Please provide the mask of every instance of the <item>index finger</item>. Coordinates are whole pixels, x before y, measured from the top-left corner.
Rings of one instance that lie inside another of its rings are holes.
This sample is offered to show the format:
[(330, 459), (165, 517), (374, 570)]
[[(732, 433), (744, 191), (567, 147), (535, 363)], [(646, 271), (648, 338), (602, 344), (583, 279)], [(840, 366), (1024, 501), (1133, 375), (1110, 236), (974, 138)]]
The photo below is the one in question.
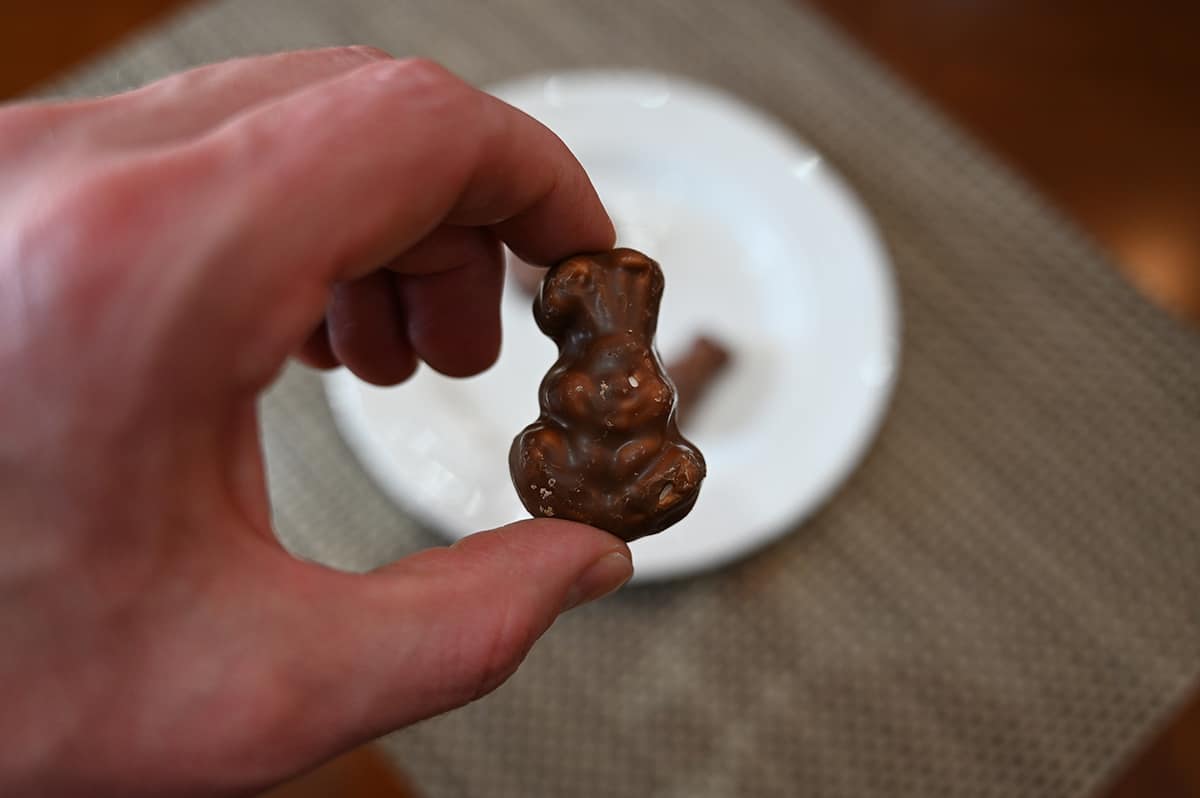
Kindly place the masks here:
[(558, 137), (531, 117), (470, 86), (430, 61), (411, 60), (376, 62), (245, 112), (191, 146), (193, 174), (201, 173), (199, 201), (218, 211), (228, 229), (221, 249), (233, 255), (208, 264), (199, 289), (210, 293), (200, 299), (224, 308), (225, 332), (239, 342), (250, 340), (271, 348), (247, 358), (274, 369), (299, 347), (320, 319), (332, 283), (356, 279), (394, 259), (442, 224), (491, 227), (522, 258), (547, 265), (575, 253), (611, 248), (615, 237), (612, 224), (583, 168)]
[(612, 247), (613, 226), (581, 165), (555, 134), (527, 115), (461, 81), (436, 64), (421, 60), (378, 62), (251, 110), (209, 137), (200, 147), (216, 157), (217, 183), (237, 183), (247, 225), (239, 234), (243, 250), (256, 252), (261, 267), (287, 280), (314, 278), (329, 282), (358, 278), (416, 243), (440, 224), (492, 226), (512, 249), (527, 260), (547, 264), (575, 253)]

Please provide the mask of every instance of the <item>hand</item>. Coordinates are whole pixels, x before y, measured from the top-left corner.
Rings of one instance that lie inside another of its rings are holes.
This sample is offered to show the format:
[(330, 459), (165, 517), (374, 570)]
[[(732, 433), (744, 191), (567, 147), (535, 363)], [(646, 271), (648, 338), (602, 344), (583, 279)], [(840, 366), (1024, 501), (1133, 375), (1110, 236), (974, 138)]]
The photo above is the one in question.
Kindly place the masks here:
[(561, 610), (612, 591), (632, 573), (627, 547), (606, 533), (568, 522), (526, 521), (429, 550), (364, 576), (337, 572), (289, 557), (271, 532), (255, 405), (291, 354), (326, 368), (341, 363), (376, 384), (405, 380), (420, 360), (449, 375), (470, 375), (490, 365), (499, 352), (500, 239), (526, 260), (541, 263), (613, 245), (612, 226), (583, 171), (561, 142), (538, 123), (422, 60), (396, 61), (377, 51), (354, 48), (244, 59), (184, 73), (127, 94), (94, 100), (0, 108), (0, 575), (0, 795), (234, 795), (266, 786), (367, 739), (480, 697), (505, 680)]

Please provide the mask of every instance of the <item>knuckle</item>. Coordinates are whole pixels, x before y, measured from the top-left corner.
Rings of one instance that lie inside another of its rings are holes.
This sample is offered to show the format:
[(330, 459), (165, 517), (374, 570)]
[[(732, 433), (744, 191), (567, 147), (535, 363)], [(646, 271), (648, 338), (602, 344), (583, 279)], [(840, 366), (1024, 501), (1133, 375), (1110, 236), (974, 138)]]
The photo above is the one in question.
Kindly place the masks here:
[(280, 133), (276, 129), (250, 125), (230, 125), (181, 150), (177, 155), (175, 163), (181, 171), (198, 175), (227, 175), (235, 172), (248, 176), (264, 156), (280, 145)]
[(71, 231), (74, 242), (85, 249), (91, 249), (102, 239), (109, 237), (126, 224), (136, 224), (139, 199), (132, 177), (126, 169), (108, 169), (79, 176), (69, 184), (63, 187), (49, 207), (48, 221)]
[(63, 248), (59, 256), (70, 261), (83, 261), (98, 269), (107, 263), (119, 269), (150, 247), (157, 237), (149, 234), (159, 225), (172, 206), (185, 197), (192, 182), (189, 173), (198, 170), (183, 158), (174, 154), (161, 158), (133, 158), (100, 164), (76, 173), (50, 196), (41, 218), (41, 224), (57, 232), (55, 237)]
[(147, 83), (124, 94), (118, 94), (106, 99), (117, 102), (137, 97), (147, 97), (168, 101), (184, 100), (200, 86), (209, 80), (215, 67), (208, 65), (167, 75)]
[(328, 67), (358, 67), (381, 61), (393, 60), (392, 56), (380, 48), (364, 45), (345, 45), (306, 50), (296, 50), (277, 53), (265, 57), (265, 62), (287, 68), (294, 66), (317, 65)]
[(279, 162), (282, 153), (287, 151), (289, 137), (294, 128), (315, 125), (329, 110), (320, 104), (315, 104), (287, 120), (281, 118), (260, 120), (245, 124), (229, 124), (176, 153), (174, 165), (189, 180), (236, 180), (248, 192), (259, 180), (271, 177), (272, 171), (269, 165)]
[(66, 327), (92, 317), (97, 306), (94, 300), (122, 284), (125, 245), (121, 240), (128, 235), (124, 228), (137, 225), (136, 221), (129, 221), (130, 211), (122, 192), (111, 178), (86, 178), (62, 189), (43, 206), (42, 211), (23, 228), (22, 235), (31, 261), (47, 267), (42, 273), (48, 275), (62, 324)]
[(388, 61), (395, 59), (389, 52), (381, 48), (369, 45), (353, 45), (347, 47), (337, 48), (349, 56), (359, 58), (366, 61)]
[(408, 102), (440, 105), (457, 100), (463, 95), (466, 84), (437, 62), (424, 58), (417, 57), (377, 62), (368, 67), (373, 77), (389, 89), (403, 95)]
[(451, 83), (457, 83), (458, 79), (448, 70), (439, 63), (431, 59), (417, 56), (395, 60), (393, 66), (397, 76), (402, 76), (406, 81), (419, 85), (429, 85), (437, 87), (442, 87)]
[(113, 303), (106, 300), (118, 294), (131, 278), (132, 265), (146, 231), (144, 203), (130, 174), (122, 169), (95, 169), (56, 181), (56, 185), (13, 224), (19, 262), (39, 273), (39, 301), (52, 310), (45, 316), (55, 318), (55, 334), (79, 341), (81, 345), (99, 345), (114, 319)]

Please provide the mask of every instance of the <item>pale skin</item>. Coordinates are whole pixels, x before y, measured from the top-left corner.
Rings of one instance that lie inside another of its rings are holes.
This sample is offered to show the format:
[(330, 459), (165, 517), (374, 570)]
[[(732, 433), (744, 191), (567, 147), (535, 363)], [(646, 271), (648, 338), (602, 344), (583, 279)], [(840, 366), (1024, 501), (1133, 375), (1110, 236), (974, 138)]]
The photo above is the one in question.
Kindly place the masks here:
[(613, 245), (612, 225), (580, 165), (550, 131), (430, 63), (353, 47), (260, 57), (207, 66), (113, 98), (0, 107), (0, 517), (0, 795), (248, 795), (368, 739), (478, 698), (505, 680), (562, 610), (615, 591), (633, 572), (627, 547), (609, 534), (567, 521), (524, 521), (412, 556), (368, 574), (347, 574), (293, 558), (277, 543), (271, 527), (257, 427), (257, 399), (293, 355), (324, 369), (343, 365), (372, 383), (402, 383), (421, 362), (452, 376), (472, 375), (495, 361), (500, 341), (501, 240), (528, 262), (541, 264)]

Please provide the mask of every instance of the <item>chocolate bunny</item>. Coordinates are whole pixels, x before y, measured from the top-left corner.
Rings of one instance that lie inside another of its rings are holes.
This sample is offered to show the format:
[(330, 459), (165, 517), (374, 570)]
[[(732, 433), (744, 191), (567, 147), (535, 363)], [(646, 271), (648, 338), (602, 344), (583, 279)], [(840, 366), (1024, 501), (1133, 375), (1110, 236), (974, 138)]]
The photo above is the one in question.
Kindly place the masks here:
[(675, 418), (676, 390), (667, 377), (653, 344), (664, 281), (659, 264), (635, 250), (619, 249), (569, 258), (550, 269), (534, 302), (534, 316), (541, 330), (557, 343), (560, 355), (539, 386), (540, 417), (516, 437), (510, 451), (510, 472), (523, 505), (535, 516), (566, 518), (600, 527), (628, 541), (659, 532), (683, 518), (695, 503), (706, 468), (701, 453), (678, 433)]

